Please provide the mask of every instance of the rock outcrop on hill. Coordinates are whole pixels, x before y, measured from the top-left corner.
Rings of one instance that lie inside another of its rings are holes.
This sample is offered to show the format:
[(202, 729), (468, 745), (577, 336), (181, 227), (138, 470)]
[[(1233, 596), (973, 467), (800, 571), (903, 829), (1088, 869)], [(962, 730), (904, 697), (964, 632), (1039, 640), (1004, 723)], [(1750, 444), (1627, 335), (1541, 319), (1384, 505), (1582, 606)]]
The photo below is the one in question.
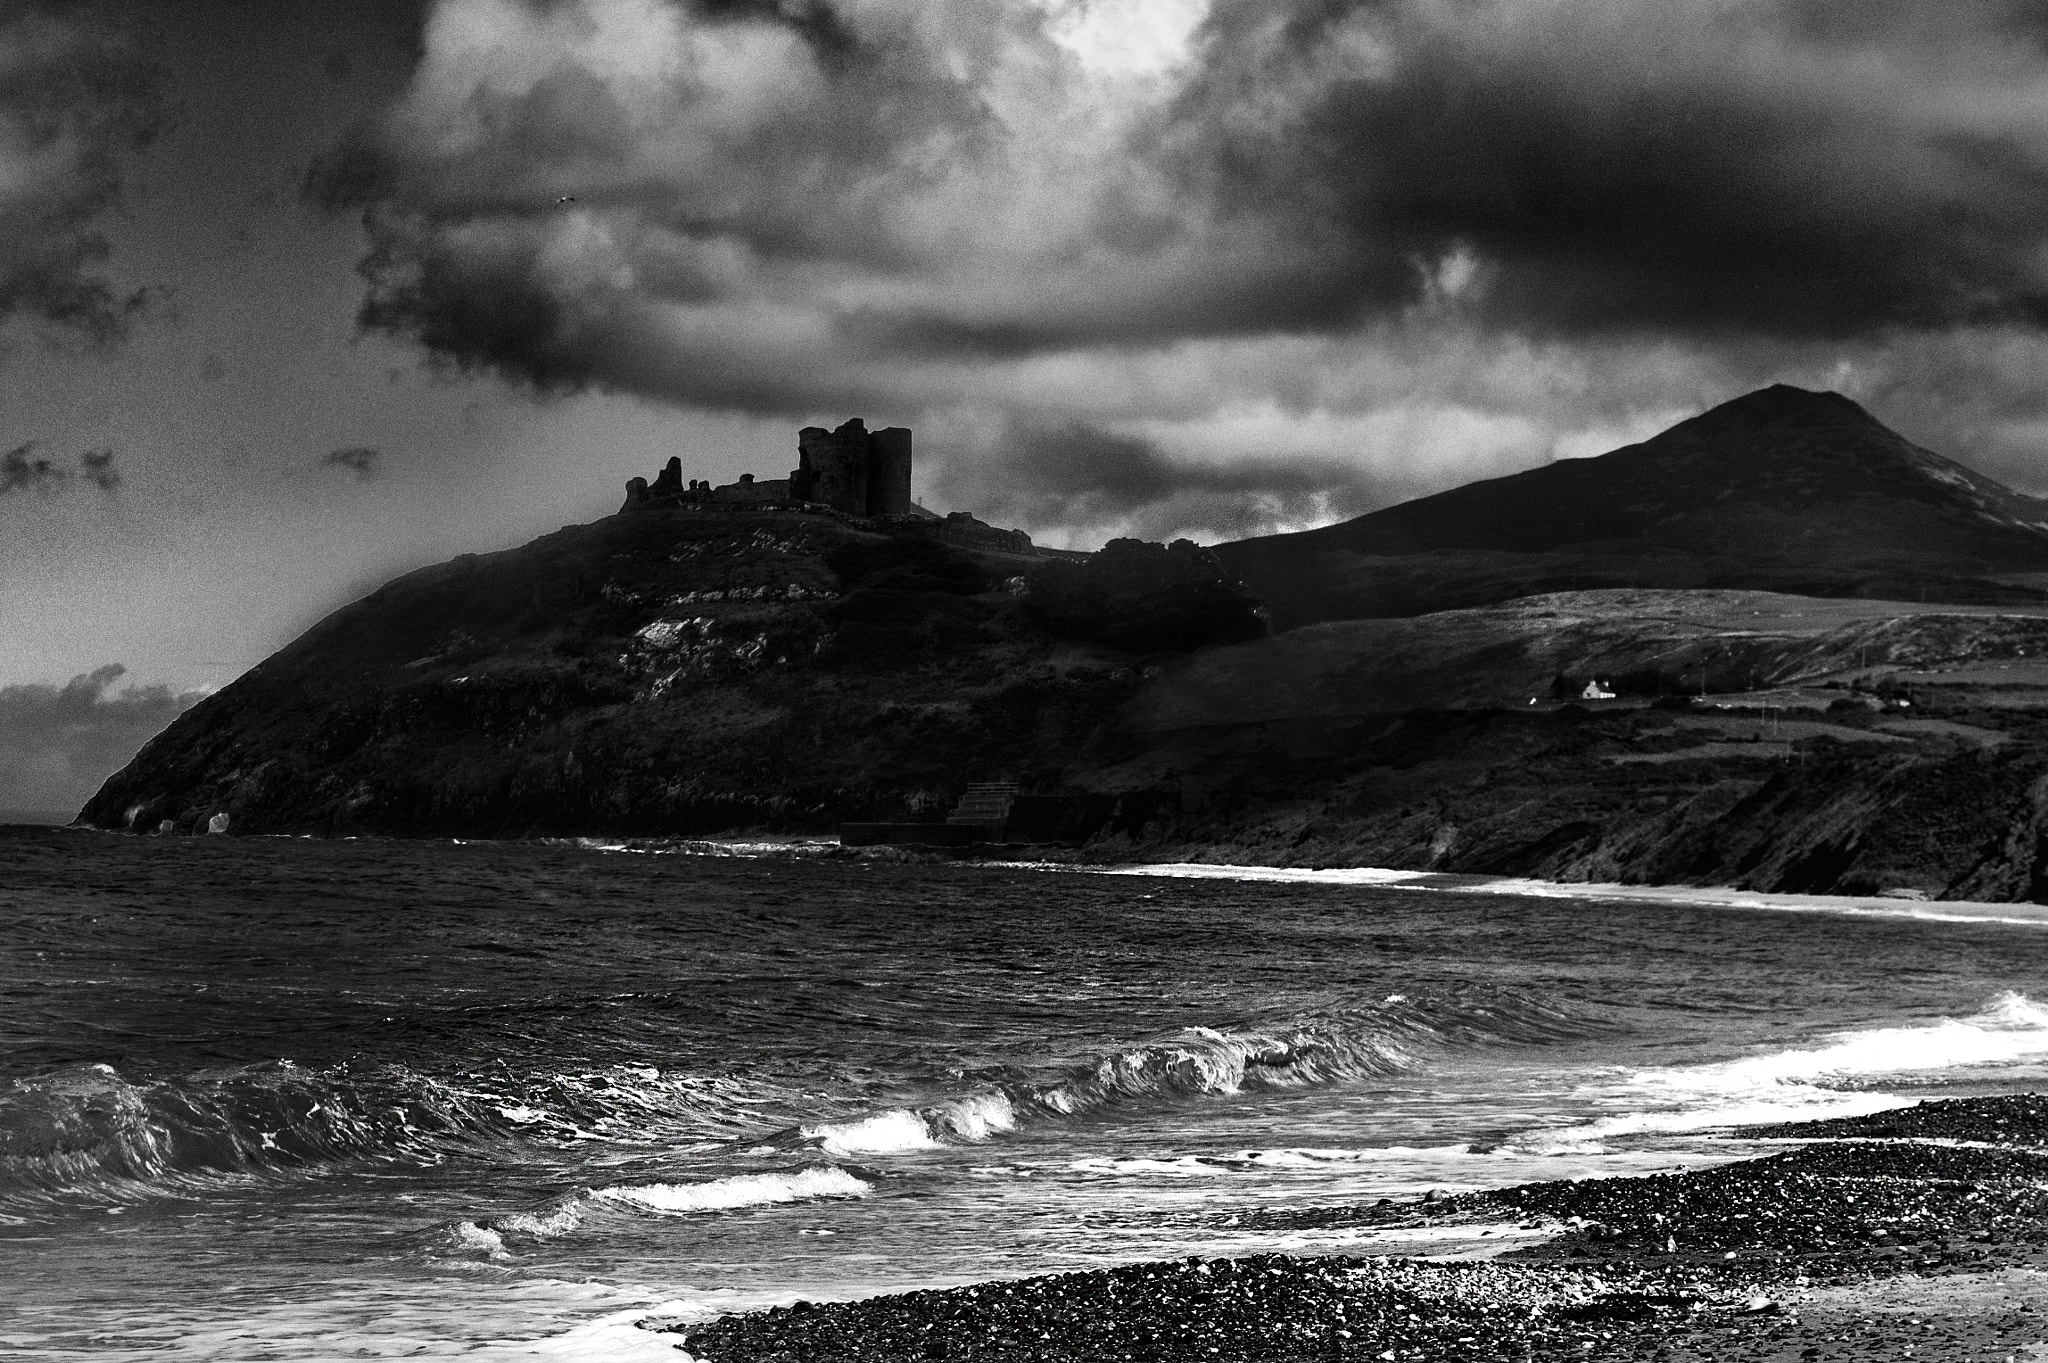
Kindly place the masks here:
[[(1797, 891), (2048, 900), (2048, 507), (1905, 442), (1843, 398), (1774, 388), (1713, 410), (1639, 446), (1442, 494), (1319, 531), (1203, 549), (1120, 544), (1084, 564), (996, 536), (935, 536), (926, 523), (786, 509), (653, 507), (407, 575), (341, 611), (178, 720), (93, 798), (81, 818), (104, 829), (491, 836), (830, 832), (840, 821), (939, 819), (971, 782), (1003, 782), (1100, 811), (1081, 856), (1400, 868)], [(1278, 634), (1238, 577), (1272, 602)]]

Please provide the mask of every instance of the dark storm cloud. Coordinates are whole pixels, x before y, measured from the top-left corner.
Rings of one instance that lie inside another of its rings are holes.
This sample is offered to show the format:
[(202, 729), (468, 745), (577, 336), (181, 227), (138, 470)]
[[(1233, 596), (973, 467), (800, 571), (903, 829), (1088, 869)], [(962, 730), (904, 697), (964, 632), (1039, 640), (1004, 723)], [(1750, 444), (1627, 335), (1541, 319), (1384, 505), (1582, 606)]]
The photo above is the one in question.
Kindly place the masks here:
[(1238, 461), (1221, 465), (1173, 459), (1149, 439), (1107, 431), (1083, 421), (1047, 426), (1021, 421), (1011, 424), (983, 462), (948, 467), (946, 483), (971, 485), (976, 504), (986, 514), (1034, 525), (1099, 526), (1158, 540), (1187, 534), (1206, 539), (1233, 538), (1264, 532), (1279, 524), (1358, 514), (1390, 500), (1370, 486), (1358, 469), (1335, 460), (1312, 458)]
[(1204, 67), (1158, 131), (1181, 179), (1232, 214), (1263, 219), (1322, 258), (1417, 263), (1409, 273), (1367, 270), (1294, 320), (1322, 329), (1420, 300), (1438, 262), (1466, 256), (1477, 310), (1500, 323), (1555, 333), (1615, 330), (1735, 337), (1836, 338), (2002, 320), (2037, 326), (2048, 314), (2048, 152), (2035, 111), (2048, 77), (2041, 4), (1594, 0), (1303, 2), (1278, 11), (1266, 0), (1222, 0), (1208, 21)]
[(383, 458), (382, 452), (376, 448), (364, 446), (352, 446), (333, 450), (321, 456), (317, 462), (320, 467), (344, 470), (350, 473), (359, 481), (374, 478), (380, 471)]
[(75, 470), (57, 459), (37, 453), (38, 442), (30, 441), (0, 452), (0, 496), (31, 493), (49, 494), (62, 488), (76, 475), (104, 492), (116, 492), (122, 481), (111, 450), (89, 451), (80, 456)]
[(115, 492), (121, 485), (123, 480), (120, 472), (115, 466), (115, 455), (111, 449), (88, 451), (80, 456), (80, 475), (103, 492)]
[[(1150, 66), (1126, 70), (1127, 36), (1192, 10), (1176, 1), (997, 0), (961, 7), (902, 0), (436, 0), (409, 88), (307, 178), (308, 193), (365, 224), (363, 327), (416, 342), (432, 362), (556, 393), (591, 387), (785, 420), (866, 416), (920, 427), (921, 477), (962, 504), (1045, 531), (1226, 534), (1303, 525), (1486, 475), (1626, 443), (1703, 406), (1773, 380), (1887, 395), (1940, 448), (1993, 451), (2004, 475), (2047, 437), (2035, 398), (2048, 327), (2048, 4), (1990, 0), (1218, 0)], [(1936, 373), (1972, 400), (1941, 401)]]
[(0, 496), (30, 492), (47, 493), (63, 483), (71, 474), (50, 458), (34, 454), (37, 442), (26, 442), (0, 454)]
[(163, 685), (114, 687), (127, 670), (112, 663), (61, 685), (35, 684), (0, 687), (0, 808), (60, 810), (79, 807), (105, 778), (125, 764), (144, 743), (204, 696), (204, 692), (174, 693)]
[[(1391, 296), (1411, 289), (1418, 271), (1408, 260), (1311, 259), (1298, 252), (1278, 252), (1268, 260), (1186, 260), (1161, 271), (1151, 282), (1157, 287), (1138, 293), (1093, 279), (1069, 283), (1049, 278), (1040, 290), (1023, 289), (996, 307), (942, 300), (935, 303), (849, 309), (835, 319), (835, 331), (851, 350), (885, 353), (906, 360), (961, 359), (1005, 361), (1064, 351), (1153, 347), (1181, 340), (1253, 336), (1311, 331), (1304, 318), (1322, 318), (1335, 330), (1332, 299), (1355, 297), (1362, 289)], [(1363, 314), (1345, 308), (1350, 322)]]
[(802, 36), (811, 47), (823, 56), (836, 62), (848, 60), (855, 56), (862, 45), (855, 32), (838, 11), (838, 7), (824, 0), (689, 0), (694, 12), (714, 21), (762, 21), (784, 25)]
[[(600, 40), (614, 36), (589, 6), (567, 0), (545, 7), (553, 21), (507, 39), (532, 60), (516, 79), (476, 82), (473, 68), (438, 73), (431, 50), (415, 117), (364, 126), (309, 171), (308, 196), (330, 208), (371, 207), (426, 210), (437, 230), (476, 228), (497, 216), (551, 221), (566, 204), (637, 210), (650, 224), (690, 235), (737, 235), (766, 249), (819, 255), (856, 245), (886, 252), (871, 221), (878, 187), (863, 183), (875, 171), (915, 175), (901, 164), (907, 147), (936, 134), (968, 138), (987, 118), (970, 85), (943, 70), (906, 27), (881, 22), (857, 38), (829, 5), (713, 0), (687, 5), (645, 0), (603, 16), (609, 23), (660, 26), (643, 41), (677, 43), (680, 69), (622, 77)], [(466, 133), (453, 149), (420, 145), (421, 121), (453, 118)], [(373, 235), (400, 229), (388, 221), (371, 224)], [(391, 264), (373, 259), (365, 267), (374, 276)], [(442, 57), (462, 38), (443, 38)], [(451, 0), (443, 14), (465, 7)]]
[[(775, 379), (727, 372), (698, 354), (686, 365), (668, 363), (676, 338), (651, 335), (650, 309), (756, 303), (761, 272), (838, 262), (861, 270), (906, 271), (915, 255), (888, 223), (899, 203), (961, 161), (983, 154), (992, 131), (988, 110), (954, 54), (938, 51), (913, 18), (872, 6), (858, 29), (832, 5), (791, 0), (643, 0), (610, 8), (565, 2), (526, 7), (524, 27), (483, 0), (448, 0), (428, 29), (428, 56), (405, 108), (361, 130), (311, 169), (306, 193), (327, 208), (360, 210), (372, 245), (360, 268), (370, 286), (359, 318), (364, 328), (415, 337), (435, 359), (458, 369), (489, 369), (547, 392), (594, 386), (707, 393), (714, 406), (789, 410)], [(489, 55), (516, 75), (479, 81), (467, 24), (488, 22), (502, 41)], [(618, 54), (637, 45), (661, 60), (640, 71)]]
[(103, 271), (111, 250), (103, 226), (122, 196), (123, 156), (153, 140), (165, 123), (160, 71), (124, 41), (119, 15), (107, 4), (44, 2), (0, 10), (0, 325), (17, 318), (39, 323), (54, 334), (97, 347), (117, 342), (153, 301), (148, 289), (121, 289)]
[(308, 191), (330, 206), (360, 210), (371, 239), (362, 325), (415, 339), (437, 360), (557, 391), (591, 385), (779, 416), (854, 403), (909, 411), (963, 400), (980, 376), (1044, 356), (1285, 335), (1341, 335), (1433, 308), (1527, 334), (1650, 333), (1718, 346), (2048, 321), (2048, 145), (2036, 115), (2048, 77), (2043, 5), (2004, 0), (1963, 7), (1892, 0), (1217, 0), (1182, 66), (1146, 94), (1091, 83), (1058, 47), (1045, 7), (995, 5), (938, 19), (918, 6), (763, 0), (628, 0), (616, 5), (443, 0), (426, 28), (424, 63), (406, 102), (316, 167)]

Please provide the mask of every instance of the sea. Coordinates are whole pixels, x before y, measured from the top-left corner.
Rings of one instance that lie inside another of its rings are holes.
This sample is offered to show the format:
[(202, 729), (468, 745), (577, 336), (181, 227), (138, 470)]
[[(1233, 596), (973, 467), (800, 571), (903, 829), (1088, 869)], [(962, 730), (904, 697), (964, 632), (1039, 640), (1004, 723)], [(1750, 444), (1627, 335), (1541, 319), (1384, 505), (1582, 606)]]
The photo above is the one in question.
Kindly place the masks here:
[(1761, 1124), (2040, 1085), (2048, 1068), (2048, 929), (2039, 910), (1942, 917), (1913, 902), (1824, 908), (1643, 901), (1217, 868), (888, 863), (815, 855), (817, 847), (131, 837), (18, 827), (0, 831), (0, 1359), (677, 1359), (677, 1337), (654, 1328), (755, 1308), (1195, 1254), (1488, 1254), (1539, 1233), (1509, 1224), (1423, 1240), (1291, 1213), (1538, 1180), (1692, 1167), (1778, 1148), (1750, 1131)]

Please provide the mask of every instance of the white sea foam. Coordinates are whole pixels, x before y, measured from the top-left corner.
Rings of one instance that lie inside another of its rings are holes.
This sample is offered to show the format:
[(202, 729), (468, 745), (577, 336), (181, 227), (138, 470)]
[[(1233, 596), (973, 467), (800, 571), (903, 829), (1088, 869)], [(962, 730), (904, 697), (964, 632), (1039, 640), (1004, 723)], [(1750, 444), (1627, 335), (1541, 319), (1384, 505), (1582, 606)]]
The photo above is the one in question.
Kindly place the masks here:
[[(1182, 879), (1209, 879), (1333, 885), (1396, 885), (1426, 877), (1433, 873), (1368, 867), (1319, 869), (1198, 863), (1163, 863), (1099, 868), (1098, 874), (1155, 876)], [(1074, 869), (1063, 864), (1046, 863), (1052, 869)]]
[(527, 1343), (517, 1351), (521, 1357), (564, 1360), (568, 1363), (631, 1363), (635, 1360), (666, 1363), (697, 1363), (695, 1356), (680, 1348), (675, 1336), (648, 1329), (642, 1321), (665, 1323), (686, 1303), (675, 1302), (652, 1308), (635, 1308), (614, 1312), (582, 1323), (562, 1333)]
[(458, 1249), (470, 1252), (482, 1252), (494, 1260), (503, 1260), (511, 1257), (507, 1251), (501, 1234), (496, 1230), (468, 1221), (461, 1221), (450, 1229), (450, 1238)]
[(885, 1154), (935, 1148), (940, 1145), (925, 1117), (916, 1112), (904, 1109), (894, 1109), (861, 1119), (842, 1123), (822, 1123), (801, 1127), (804, 1137), (820, 1140), (825, 1151), (831, 1155)]
[(1073, 1161), (1068, 1167), (1075, 1172), (1121, 1176), (1221, 1176), (1242, 1172), (1281, 1168), (1313, 1169), (1342, 1164), (1363, 1164), (1406, 1160), (1434, 1162), (1447, 1159), (1481, 1158), (1469, 1144), (1455, 1144), (1429, 1147), (1401, 1146), (1350, 1148), (1317, 1148), (1301, 1147), (1245, 1150), (1201, 1155), (1190, 1154), (1167, 1159), (1144, 1157), (1094, 1157)]
[[(696, 1363), (694, 1356), (681, 1348), (677, 1335), (666, 1333), (664, 1327), (703, 1322), (734, 1311), (788, 1303), (791, 1293), (715, 1292), (692, 1297), (663, 1300), (648, 1299), (586, 1319), (562, 1331), (537, 1338), (498, 1341), (461, 1354), (473, 1363), (523, 1363), (534, 1358), (560, 1360), (564, 1363), (632, 1363), (637, 1360)], [(640, 1292), (580, 1284), (595, 1289), (596, 1300), (641, 1296)], [(542, 1280), (533, 1285), (560, 1290), (568, 1285)]]
[(1842, 1033), (1817, 1047), (1775, 1051), (1713, 1064), (1651, 1068), (1633, 1072), (1613, 1086), (1611, 1099), (1630, 1109), (1585, 1124), (1532, 1134), (1517, 1144), (1542, 1153), (1594, 1152), (1603, 1139), (1624, 1135), (1686, 1132), (1868, 1114), (1901, 1106), (1912, 1100), (1867, 1087), (1843, 1087), (1876, 1079), (1999, 1067), (2048, 1058), (2048, 1010), (2016, 993), (2006, 993), (1976, 1015), (1913, 1026), (1888, 1027)]
[(492, 1220), (491, 1227), (497, 1231), (506, 1231), (542, 1239), (558, 1237), (574, 1231), (582, 1223), (582, 1212), (579, 1197), (563, 1201), (543, 1211), (514, 1213)]
[(1196, 1025), (1175, 1036), (1099, 1056), (1091, 1069), (1031, 1092), (1030, 1101), (1047, 1110), (1071, 1116), (1123, 1098), (1174, 1092), (1222, 1096), (1236, 1095), (1246, 1087), (1297, 1087), (1330, 1079), (1400, 1070), (1413, 1062), (1391, 1037), (1303, 1027), (1284, 1035), (1232, 1034)]
[(1470, 1144), (1458, 1143), (1423, 1147), (1401, 1145), (1354, 1148), (1320, 1148), (1306, 1147), (1244, 1150), (1231, 1157), (1251, 1165), (1263, 1167), (1317, 1167), (1334, 1163), (1366, 1163), (1389, 1160), (1484, 1157), (1487, 1152), (1476, 1151)]
[(1073, 1064), (1059, 1077), (1007, 1089), (990, 1088), (954, 1097), (924, 1107), (890, 1109), (859, 1118), (802, 1125), (800, 1132), (835, 1157), (896, 1154), (986, 1141), (1012, 1131), (1030, 1117), (1078, 1115), (1126, 1100), (1176, 1094), (1235, 1095), (1247, 1088), (1298, 1087), (1365, 1074), (1382, 1074), (1408, 1068), (1414, 1063), (1396, 1038), (1342, 1022), (1310, 1023), (1270, 1034), (1221, 1031), (1198, 1025)]
[(816, 1166), (796, 1171), (740, 1175), (694, 1184), (657, 1183), (603, 1188), (591, 1194), (598, 1199), (665, 1213), (696, 1213), (825, 1198), (864, 1197), (871, 1189), (871, 1185), (838, 1167)]
[[(1339, 886), (1385, 886), (1448, 894), (1501, 894), (1540, 898), (1588, 899), (1615, 902), (1678, 903), (1710, 907), (2041, 927), (2048, 926), (2048, 905), (1955, 901), (1920, 901), (1890, 898), (1755, 892), (1722, 887), (1642, 886), (1595, 882), (1569, 883), (1514, 877), (1494, 877), (1369, 867), (1320, 869), (1197, 863), (1164, 863), (1088, 869), (1093, 874)], [(1020, 867), (1058, 871), (1075, 870), (1064, 863), (1018, 863)]]
[(1015, 1129), (1018, 1115), (1009, 1096), (999, 1090), (970, 1095), (948, 1103), (934, 1111), (929, 1124), (937, 1126), (947, 1135), (966, 1141), (978, 1142)]

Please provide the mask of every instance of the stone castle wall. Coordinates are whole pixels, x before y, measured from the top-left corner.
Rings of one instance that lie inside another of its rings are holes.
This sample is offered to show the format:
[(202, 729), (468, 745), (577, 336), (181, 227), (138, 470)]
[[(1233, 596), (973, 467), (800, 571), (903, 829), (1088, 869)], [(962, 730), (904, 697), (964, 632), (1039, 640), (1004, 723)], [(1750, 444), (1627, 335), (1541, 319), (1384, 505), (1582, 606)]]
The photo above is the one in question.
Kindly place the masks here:
[(819, 427), (805, 427), (799, 434), (799, 467), (791, 473), (792, 489), (804, 500), (817, 501), (850, 514), (866, 515), (869, 435), (860, 419), (854, 418), (832, 432)]
[(889, 428), (869, 433), (861, 419), (853, 418), (832, 432), (818, 427), (805, 427), (799, 434), (799, 468), (791, 473), (791, 486), (795, 492), (850, 514), (866, 516), (909, 514), (911, 505), (912, 433), (908, 428)]
[(624, 510), (653, 505), (728, 505), (749, 506), (822, 504), (843, 513), (870, 518), (911, 514), (912, 432), (906, 427), (869, 432), (860, 418), (852, 418), (835, 430), (807, 426), (799, 433), (799, 466), (786, 479), (760, 480), (745, 474), (737, 482), (713, 488), (707, 481), (690, 480), (686, 487), (679, 458), (671, 458), (652, 484), (640, 478), (629, 479)]

